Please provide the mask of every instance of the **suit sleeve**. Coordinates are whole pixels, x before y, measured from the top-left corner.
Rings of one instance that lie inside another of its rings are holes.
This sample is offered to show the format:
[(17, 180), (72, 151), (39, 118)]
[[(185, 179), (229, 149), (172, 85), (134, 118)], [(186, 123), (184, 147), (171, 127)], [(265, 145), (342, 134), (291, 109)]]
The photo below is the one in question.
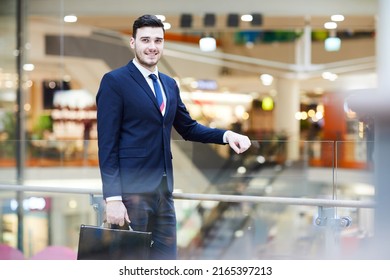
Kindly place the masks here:
[(179, 90), (175, 82), (175, 91), (177, 95), (177, 107), (176, 114), (174, 122), (174, 126), (178, 133), (186, 140), (205, 143), (225, 144), (223, 141), (223, 135), (226, 131), (226, 130), (215, 128), (211, 128), (203, 125), (199, 123), (191, 117), (185, 105), (182, 101), (180, 97)]
[(117, 84), (113, 76), (109, 74), (105, 74), (102, 79), (96, 98), (97, 110), (98, 151), (100, 172), (101, 174), (103, 186), (103, 197), (116, 196), (122, 195), (121, 190), (121, 184), (119, 166), (119, 140), (123, 110), (123, 101), (118, 89), (116, 87)]

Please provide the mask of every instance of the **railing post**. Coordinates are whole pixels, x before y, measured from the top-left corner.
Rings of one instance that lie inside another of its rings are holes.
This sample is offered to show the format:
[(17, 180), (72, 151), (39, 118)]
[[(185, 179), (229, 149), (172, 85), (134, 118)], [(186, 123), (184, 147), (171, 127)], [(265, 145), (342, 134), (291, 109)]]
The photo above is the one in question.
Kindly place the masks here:
[(100, 195), (90, 194), (90, 202), (92, 206), (96, 213), (96, 221), (97, 225), (102, 225), (102, 224), (104, 220), (104, 202), (103, 197)]
[(318, 226), (324, 226), (325, 228), (324, 246), (325, 250), (325, 257), (328, 258), (334, 257), (339, 255), (340, 249), (339, 237), (341, 229), (351, 226), (352, 220), (350, 217), (346, 216), (339, 218), (336, 213), (336, 207), (328, 207), (318, 206), (318, 216), (315, 220), (315, 224)]
[[(24, 80), (24, 73), (23, 66), (25, 62), (25, 39), (27, 30), (26, 27), (26, 21), (27, 1), (23, 0), (18, 0), (16, 3), (16, 45), (17, 43), (16, 49), (17, 53), (16, 60), (16, 66), (18, 79), (16, 92), (17, 102), (15, 135), (16, 139), (16, 170), (17, 174), (16, 177), (18, 184), (23, 184), (25, 175), (25, 156), (26, 152), (25, 147), (26, 143), (25, 118), (26, 117), (24, 107), (25, 103)], [(17, 192), (18, 209), (17, 210), (18, 223), (17, 230), (17, 246), (20, 251), (24, 252), (24, 241), (23, 237), (24, 227), (24, 219), (23, 200), (24, 192)]]

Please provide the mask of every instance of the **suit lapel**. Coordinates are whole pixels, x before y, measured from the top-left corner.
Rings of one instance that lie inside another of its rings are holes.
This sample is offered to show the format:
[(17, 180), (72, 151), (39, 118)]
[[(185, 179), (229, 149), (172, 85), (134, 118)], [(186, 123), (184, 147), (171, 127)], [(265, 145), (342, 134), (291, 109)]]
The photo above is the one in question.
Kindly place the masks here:
[(128, 68), (130, 72), (130, 74), (135, 81), (136, 82), (141, 86), (147, 95), (151, 100), (154, 104), (157, 110), (159, 111), (159, 107), (155, 96), (149, 85), (142, 74), (141, 73), (135, 66), (132, 62), (129, 62), (128, 64)]

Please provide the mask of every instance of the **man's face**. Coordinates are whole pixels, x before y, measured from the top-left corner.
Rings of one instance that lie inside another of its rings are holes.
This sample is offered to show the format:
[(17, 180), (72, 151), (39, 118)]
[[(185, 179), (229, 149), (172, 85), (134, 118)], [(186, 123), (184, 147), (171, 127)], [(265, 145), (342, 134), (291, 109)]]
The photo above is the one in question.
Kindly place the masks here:
[(131, 37), (130, 42), (130, 46), (135, 52), (135, 57), (138, 63), (140, 63), (144, 67), (153, 72), (155, 68), (162, 55), (164, 43), (164, 33), (162, 28), (158, 27), (143, 27), (138, 29), (136, 34), (136, 38)]

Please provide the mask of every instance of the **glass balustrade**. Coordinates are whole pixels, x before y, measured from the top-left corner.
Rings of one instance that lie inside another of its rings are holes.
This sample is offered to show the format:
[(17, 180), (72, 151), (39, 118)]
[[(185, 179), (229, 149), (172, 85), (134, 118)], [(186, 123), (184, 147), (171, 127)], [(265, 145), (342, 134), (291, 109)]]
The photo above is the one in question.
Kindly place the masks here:
[[(374, 166), (371, 155), (372, 143), (368, 142), (301, 141), (296, 143), (289, 141), (253, 141), (252, 147), (245, 153), (240, 155), (232, 154), (228, 145), (213, 145), (174, 140), (172, 144), (175, 184), (175, 204), (177, 215), (179, 259), (311, 259), (334, 258), (364, 258), (364, 248), (373, 235)], [(31, 140), (23, 143), (16, 141), (1, 141), (0, 149), (0, 243), (22, 251), (25, 259), (32, 259), (48, 247), (65, 248), (77, 252), (78, 232), (80, 224), (100, 224), (102, 211), (100, 174), (98, 169), (97, 140), (83, 141)], [(22, 183), (17, 183), (16, 151), (23, 144), (26, 152)], [(299, 154), (293, 158), (288, 152), (291, 145), (298, 146)], [(62, 258), (59, 252), (51, 258)], [(22, 205), (23, 211), (18, 211), (18, 205)]]

